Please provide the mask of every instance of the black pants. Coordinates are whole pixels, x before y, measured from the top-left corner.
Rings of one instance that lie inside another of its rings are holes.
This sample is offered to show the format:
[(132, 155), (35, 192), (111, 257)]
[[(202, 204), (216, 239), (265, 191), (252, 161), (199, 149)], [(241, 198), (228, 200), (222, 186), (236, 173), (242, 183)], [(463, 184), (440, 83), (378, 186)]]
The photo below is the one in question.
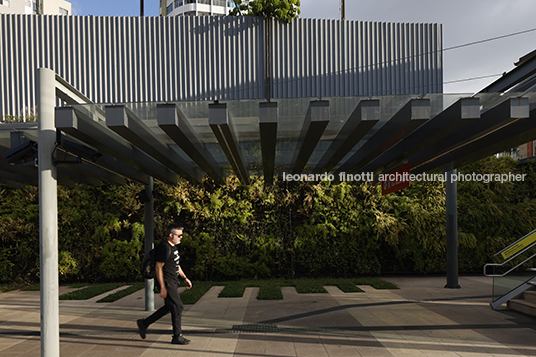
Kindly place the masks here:
[(167, 296), (165, 299), (165, 305), (156, 311), (151, 315), (144, 320), (144, 324), (147, 328), (151, 324), (155, 322), (164, 316), (169, 312), (171, 313), (171, 319), (173, 330), (173, 336), (178, 336), (182, 334), (181, 324), (181, 320), (182, 314), (184, 308), (178, 292), (178, 283), (166, 283), (167, 291)]

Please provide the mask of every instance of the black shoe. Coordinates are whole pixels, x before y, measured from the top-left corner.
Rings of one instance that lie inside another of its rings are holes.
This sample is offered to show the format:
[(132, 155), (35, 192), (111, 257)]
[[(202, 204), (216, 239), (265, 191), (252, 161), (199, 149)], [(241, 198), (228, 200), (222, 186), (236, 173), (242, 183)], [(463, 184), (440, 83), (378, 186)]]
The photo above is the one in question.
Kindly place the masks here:
[(181, 335), (177, 336), (174, 336), (172, 339), (171, 344), (188, 345), (191, 341), (185, 338)]
[(141, 338), (144, 339), (146, 338), (146, 332), (147, 328), (144, 323), (143, 321), (145, 320), (141, 319), (139, 320), (137, 320), (138, 331)]

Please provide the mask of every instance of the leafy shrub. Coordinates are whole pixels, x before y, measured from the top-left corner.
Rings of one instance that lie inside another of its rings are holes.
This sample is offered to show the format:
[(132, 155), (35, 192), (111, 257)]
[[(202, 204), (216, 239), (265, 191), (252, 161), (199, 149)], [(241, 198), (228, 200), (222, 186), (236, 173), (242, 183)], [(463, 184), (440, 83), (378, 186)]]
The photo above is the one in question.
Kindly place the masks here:
[[(234, 177), (227, 177), (225, 184), (216, 184), (208, 177), (198, 186), (180, 178), (175, 186), (155, 181), (155, 243), (162, 238), (169, 223), (178, 222), (185, 226), (185, 234), (180, 247), (181, 265), (188, 276), (195, 280), (228, 280), (315, 276), (346, 277), (351, 278), (388, 272), (444, 272), (446, 267), (445, 188), (442, 182), (413, 182), (410, 188), (385, 196), (381, 195), (380, 187), (369, 182), (337, 184), (275, 181), (273, 185), (265, 186), (261, 178), (253, 177), (250, 186), (243, 185)], [(78, 184), (75, 188), (58, 187), (58, 217), (59, 273), (62, 281), (139, 281), (139, 260), (143, 245), (143, 205), (136, 199), (143, 186), (134, 182), (121, 186), (90, 187)], [(459, 268), (463, 271), (480, 271), (484, 263), (491, 261), (494, 253), (535, 228), (536, 222), (536, 164), (528, 162), (521, 163), (492, 157), (462, 168), (459, 172), (508, 173), (526, 173), (525, 182), (489, 183), (470, 181), (458, 182)], [(22, 284), (39, 281), (39, 212), (37, 187), (28, 187), (24, 189), (0, 188), (0, 281)]]

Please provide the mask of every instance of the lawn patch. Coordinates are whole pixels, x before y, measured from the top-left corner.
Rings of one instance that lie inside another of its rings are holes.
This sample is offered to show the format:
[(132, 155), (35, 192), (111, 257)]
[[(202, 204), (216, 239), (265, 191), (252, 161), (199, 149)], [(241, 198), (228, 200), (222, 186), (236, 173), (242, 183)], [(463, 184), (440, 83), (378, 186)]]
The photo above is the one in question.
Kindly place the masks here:
[(246, 287), (247, 287), (245, 283), (241, 281), (234, 281), (232, 282), (222, 283), (222, 285), (225, 285), (223, 290), (222, 290), (218, 296), (219, 297), (242, 297), (244, 293)]
[(379, 278), (371, 277), (361, 277), (363, 278), (358, 278), (354, 280), (355, 284), (358, 285), (369, 285), (375, 288), (376, 289), (399, 289), (399, 287), (395, 284), (386, 281)]
[(327, 293), (327, 291), (324, 287), (325, 283), (325, 280), (315, 279), (298, 279), (293, 281), (296, 288), (297, 293), (303, 294), (312, 293)]
[(59, 298), (61, 300), (86, 300), (92, 298), (96, 296), (115, 289), (125, 285), (125, 283), (106, 283), (108, 284), (103, 284), (88, 286), (85, 288), (60, 295)]
[(359, 288), (358, 288), (355, 282), (351, 280), (347, 279), (335, 279), (329, 283), (325, 285), (333, 285), (337, 287), (342, 291), (345, 293), (349, 293), (362, 292), (364, 291)]
[(269, 284), (261, 284), (257, 297), (257, 300), (281, 300), (283, 299), (283, 295), (282, 293), (280, 284), (272, 283), (273, 284), (267, 283)]
[(220, 284), (209, 281), (196, 281), (191, 288), (184, 291), (180, 294), (181, 299), (184, 304), (195, 304), (211, 287)]
[(144, 288), (145, 286), (145, 282), (137, 282), (128, 287), (128, 288), (120, 290), (101, 299), (97, 301), (97, 303), (112, 302), (113, 302), (131, 294), (135, 292)]

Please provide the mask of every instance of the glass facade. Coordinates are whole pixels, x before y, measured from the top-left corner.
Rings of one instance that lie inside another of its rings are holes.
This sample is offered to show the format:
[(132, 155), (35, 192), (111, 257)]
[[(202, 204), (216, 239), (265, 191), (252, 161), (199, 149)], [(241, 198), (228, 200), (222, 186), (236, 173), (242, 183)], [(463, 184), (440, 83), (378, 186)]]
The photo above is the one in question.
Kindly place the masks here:
[(167, 13), (168, 16), (177, 16), (186, 15), (201, 16), (228, 15), (229, 9), (235, 7), (234, 0), (175, 0), (168, 6)]

